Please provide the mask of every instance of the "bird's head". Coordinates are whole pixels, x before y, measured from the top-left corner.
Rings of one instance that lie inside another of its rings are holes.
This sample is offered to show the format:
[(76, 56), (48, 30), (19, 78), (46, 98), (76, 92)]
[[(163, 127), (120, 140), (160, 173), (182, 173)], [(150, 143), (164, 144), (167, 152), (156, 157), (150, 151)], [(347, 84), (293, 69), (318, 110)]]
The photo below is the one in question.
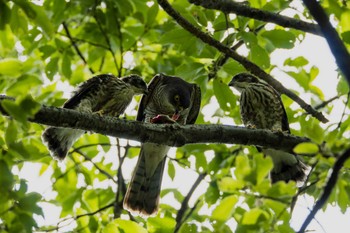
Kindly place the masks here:
[(260, 83), (259, 79), (250, 74), (246, 73), (241, 73), (236, 75), (235, 75), (229, 83), (228, 85), (233, 87), (237, 89), (237, 90), (241, 92), (243, 90), (250, 87), (255, 84)]
[(168, 93), (168, 100), (169, 102), (173, 107), (175, 111), (173, 117), (177, 119), (184, 111), (190, 107), (191, 101), (191, 95), (190, 90), (179, 87), (173, 87)]
[(129, 84), (132, 88), (136, 95), (137, 94), (147, 94), (148, 92), (148, 90), (146, 82), (139, 76), (135, 74), (134, 74), (127, 76), (122, 79), (124, 82)]

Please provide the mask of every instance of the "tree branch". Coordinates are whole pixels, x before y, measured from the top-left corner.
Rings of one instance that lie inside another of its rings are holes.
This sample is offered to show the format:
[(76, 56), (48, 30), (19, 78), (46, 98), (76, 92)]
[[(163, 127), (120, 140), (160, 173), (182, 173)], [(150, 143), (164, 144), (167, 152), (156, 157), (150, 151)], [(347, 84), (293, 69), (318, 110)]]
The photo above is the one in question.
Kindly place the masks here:
[[(90, 114), (79, 112), (75, 110), (62, 108), (42, 106), (40, 110), (32, 117), (28, 121), (52, 126), (61, 127), (75, 128), (111, 136), (133, 140), (141, 142), (151, 142), (178, 147), (188, 144), (197, 143), (220, 143), (250, 145), (255, 145), (283, 150), (290, 151), (298, 144), (302, 142), (310, 141), (310, 139), (272, 131), (259, 129), (249, 129), (237, 126), (204, 124), (198, 125), (162, 124), (155, 124), (126, 120), (110, 117), (101, 116), (98, 114)], [(0, 105), (0, 110), (4, 115), (8, 115), (4, 109)], [(4, 97), (0, 96), (0, 103), (5, 99), (10, 99), (6, 96)]]
[(314, 109), (297, 95), (293, 92), (285, 87), (279, 82), (255, 64), (228, 47), (224, 45), (217, 40), (213, 38), (196, 27), (189, 22), (184, 18), (176, 11), (172, 7), (167, 0), (157, 0), (159, 5), (180, 25), (186, 30), (204, 42), (214, 47), (221, 52), (225, 53), (233, 59), (240, 63), (249, 71), (253, 74), (264, 80), (276, 89), (280, 94), (285, 94), (300, 105), (304, 109), (313, 116), (324, 123), (329, 121), (319, 112)]
[(317, 22), (321, 30), (324, 35), (331, 50), (335, 58), (337, 64), (347, 80), (350, 86), (350, 55), (347, 49), (338, 34), (329, 21), (328, 17), (322, 8), (316, 0), (303, 0), (304, 3), (309, 10), (311, 14)]
[(180, 209), (178, 211), (176, 218), (176, 224), (175, 228), (174, 233), (178, 232), (180, 228), (185, 221), (185, 219), (183, 219), (185, 212), (188, 207), (188, 203), (193, 193), (201, 182), (205, 177), (208, 174), (206, 173), (201, 173), (197, 178), (197, 179), (192, 186), (190, 190), (182, 202)]
[(334, 187), (335, 187), (339, 174), (340, 170), (343, 166), (346, 161), (346, 160), (350, 158), (350, 149), (349, 149), (343, 153), (337, 160), (334, 165), (325, 187), (323, 188), (323, 192), (320, 198), (318, 199), (313, 208), (305, 220), (301, 227), (299, 231), (299, 233), (303, 233), (306, 229), (312, 220), (315, 216), (317, 212), (321, 209), (328, 199), (332, 192)]
[(200, 0), (189, 0), (189, 2), (203, 7), (209, 9), (214, 9), (219, 10), (225, 13), (233, 13), (238, 15), (247, 17), (266, 22), (274, 23), (283, 27), (292, 28), (314, 34), (319, 36), (323, 36), (317, 24), (309, 23), (304, 21), (289, 17), (281, 15), (271, 12), (261, 10), (256, 8), (252, 8), (247, 5), (243, 3), (236, 2), (232, 0), (218, 0), (214, 1)]
[(65, 31), (71, 43), (79, 57), (81, 58), (84, 63), (84, 64), (88, 66), (88, 68), (93, 75), (95, 72), (88, 64), (85, 58), (76, 44), (74, 40), (71, 35), (67, 25), (64, 21), (62, 24)]

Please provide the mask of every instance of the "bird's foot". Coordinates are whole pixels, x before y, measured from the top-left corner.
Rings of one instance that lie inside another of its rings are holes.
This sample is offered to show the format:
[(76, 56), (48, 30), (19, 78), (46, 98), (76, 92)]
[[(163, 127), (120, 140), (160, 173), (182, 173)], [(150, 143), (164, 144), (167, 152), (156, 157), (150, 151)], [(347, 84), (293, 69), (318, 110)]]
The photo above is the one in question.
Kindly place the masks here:
[(103, 110), (99, 110), (99, 111), (93, 113), (98, 115), (100, 116), (103, 116), (104, 115), (104, 111)]
[(246, 128), (253, 129), (257, 129), (256, 125), (250, 124), (250, 123), (246, 125)]

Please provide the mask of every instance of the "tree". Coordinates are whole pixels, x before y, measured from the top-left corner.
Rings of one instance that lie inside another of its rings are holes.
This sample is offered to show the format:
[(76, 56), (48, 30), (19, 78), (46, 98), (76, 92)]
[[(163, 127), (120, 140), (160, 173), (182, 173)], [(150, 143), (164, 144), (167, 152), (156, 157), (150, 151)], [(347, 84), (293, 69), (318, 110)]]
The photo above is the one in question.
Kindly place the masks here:
[[(213, 1), (190, 0), (166, 1), (120, 0), (71, 1), (57, 0), (32, 2), (23, 0), (0, 0), (1, 9), (0, 28), (0, 92), (6, 95), (1, 97), (0, 144), (0, 228), (2, 232), (63, 231), (66, 226), (74, 231), (99, 232), (192, 232), (291, 232), (300, 230), (291, 228), (293, 209), (299, 197), (303, 195), (314, 198), (316, 206), (299, 232), (303, 232), (318, 210), (336, 204), (344, 214), (350, 205), (349, 164), (349, 112), (348, 63), (346, 47), (350, 44), (348, 17), (349, 7), (346, 1), (321, 1), (322, 6), (335, 23), (337, 34), (333, 29), (313, 0), (305, 0), (307, 8), (296, 1), (266, 1), (250, 0), (244, 3), (223, 0)], [(66, 98), (66, 88), (74, 86), (98, 73), (112, 73), (119, 77), (133, 73), (141, 74), (148, 82), (157, 72), (175, 75), (201, 86), (202, 94), (202, 111), (194, 127), (180, 126), (145, 125), (134, 121), (139, 97), (132, 105), (129, 112), (120, 120), (100, 117), (59, 109)], [(162, 198), (172, 200), (161, 204), (161, 210), (157, 216), (146, 219), (130, 215), (121, 207), (131, 170), (128, 165), (134, 163), (138, 154), (138, 144), (131, 140), (141, 141), (148, 140), (179, 146), (169, 157), (165, 175), (174, 180), (187, 170), (198, 176), (185, 193), (163, 184)], [(281, 93), (294, 136), (283, 135), (261, 130), (253, 130), (221, 124), (241, 125), (237, 96), (226, 86), (232, 76), (242, 71), (247, 71), (268, 82)], [(320, 75), (318, 67), (309, 65), (309, 61), (303, 56), (289, 56), (280, 67), (269, 60), (277, 50), (293, 51), (310, 34), (327, 38), (339, 66), (339, 77), (329, 77), (329, 82), (338, 82), (337, 96), (326, 100), (323, 91), (312, 82)], [(297, 151), (311, 168), (306, 184), (298, 188), (294, 182), (271, 184), (267, 176), (273, 163), (257, 151), (253, 145), (261, 145), (280, 149)], [(76, 142), (67, 159), (61, 164), (51, 158), (40, 137), (45, 125), (76, 127), (100, 134), (86, 134)], [(52, 183), (48, 191), (51, 195), (29, 191), (26, 179), (18, 174), (24, 166), (40, 166), (40, 175), (50, 174)], [(38, 216), (46, 216), (49, 208), (43, 208), (43, 204), (59, 206), (61, 220), (53, 225), (38, 225)], [(343, 110), (340, 121), (326, 121), (334, 112), (334, 105), (337, 101), (342, 103)], [(298, 90), (292, 90), (281, 76), (298, 83)], [(307, 102), (301, 98), (306, 92), (309, 97)]]

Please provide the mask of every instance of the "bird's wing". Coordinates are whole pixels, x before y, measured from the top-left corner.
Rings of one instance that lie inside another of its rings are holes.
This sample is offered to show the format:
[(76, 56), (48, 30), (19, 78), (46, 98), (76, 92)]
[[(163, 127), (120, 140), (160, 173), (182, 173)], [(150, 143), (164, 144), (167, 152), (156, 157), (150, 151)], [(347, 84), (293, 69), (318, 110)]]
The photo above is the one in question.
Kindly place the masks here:
[(282, 118), (282, 131), (285, 132), (290, 133), (290, 131), (288, 119), (284, 105), (282, 101), (280, 93), (278, 92), (273, 88), (272, 88), (274, 91), (282, 108), (283, 113)]
[(191, 108), (188, 115), (186, 122), (188, 124), (194, 124), (196, 120), (199, 113), (201, 102), (201, 91), (199, 86), (195, 84), (193, 84), (193, 87), (191, 99), (192, 103)]
[(160, 74), (155, 75), (148, 85), (148, 94), (143, 96), (141, 100), (139, 105), (138, 112), (136, 120), (139, 121), (143, 121), (145, 116), (144, 117), (144, 113), (145, 109), (149, 102), (152, 98), (153, 92), (162, 81), (163, 80), (163, 76)]
[(72, 109), (76, 107), (81, 101), (83, 99), (87, 97), (87, 95), (91, 94), (91, 93), (96, 91), (102, 83), (107, 81), (108, 79), (113, 78), (115, 78), (111, 75), (98, 75), (86, 81), (80, 85), (74, 93), (74, 95), (64, 103), (63, 107), (65, 108)]

